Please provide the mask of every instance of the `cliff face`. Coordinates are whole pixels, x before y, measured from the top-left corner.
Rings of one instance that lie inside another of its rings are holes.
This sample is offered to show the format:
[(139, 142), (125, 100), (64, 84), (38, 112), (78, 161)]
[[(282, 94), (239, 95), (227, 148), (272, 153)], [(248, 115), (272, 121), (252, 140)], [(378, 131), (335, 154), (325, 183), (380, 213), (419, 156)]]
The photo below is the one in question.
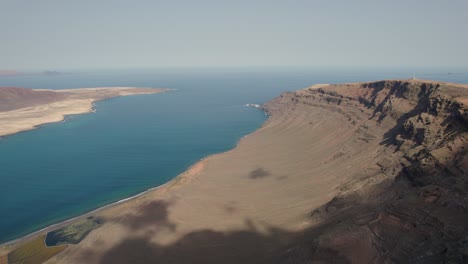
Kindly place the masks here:
[[(466, 263), (468, 258), (468, 111), (463, 103), (468, 94), (468, 89), (448, 84), (411, 80), (405, 81), (385, 81), (370, 83), (335, 85), (317, 89), (309, 89), (285, 94), (265, 106), (269, 114), (278, 114), (280, 107), (295, 107), (299, 104), (306, 104), (329, 108), (349, 116), (348, 121), (356, 126), (355, 134), (362, 133), (363, 127), (368, 131), (386, 130), (383, 134), (374, 134), (381, 143), (393, 152), (380, 154), (375, 160), (369, 161), (369, 167), (377, 165), (381, 171), (363, 177), (355, 175), (341, 185), (339, 194), (327, 204), (311, 212), (311, 220), (317, 224), (305, 233), (301, 241), (285, 249), (281, 262), (291, 263), (312, 260), (329, 262), (360, 263)], [(360, 120), (351, 115), (349, 109), (358, 109), (363, 113)], [(374, 176), (381, 179), (374, 181)]]

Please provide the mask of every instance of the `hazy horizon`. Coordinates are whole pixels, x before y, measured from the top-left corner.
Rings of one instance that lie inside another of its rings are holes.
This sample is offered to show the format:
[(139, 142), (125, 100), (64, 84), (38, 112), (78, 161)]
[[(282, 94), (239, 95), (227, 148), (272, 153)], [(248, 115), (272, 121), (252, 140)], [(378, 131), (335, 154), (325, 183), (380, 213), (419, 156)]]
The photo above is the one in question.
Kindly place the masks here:
[[(435, 66), (431, 65), (425, 66), (372, 66), (374, 65), (355, 67), (357, 66), (346, 66), (332, 65), (328, 66), (312, 65), (235, 65), (185, 66), (180, 66), (156, 66), (138, 67), (140, 66), (130, 67), (106, 66), (100, 67), (70, 67), (52, 68), (48, 67), (36, 68), (18, 68), (12, 69), (0, 68), (0, 71), (16, 71), (19, 75), (42, 74), (48, 71), (60, 74), (94, 73), (107, 72), (155, 72), (159, 71), (163, 72), (180, 71), (194, 72), (201, 71), (218, 71), (241, 72), (247, 70), (255, 72), (295, 71), (328, 72), (332, 71), (339, 72), (358, 72), (362, 71), (369, 72), (408, 72), (408, 74), (419, 73), (431, 73), (468, 74), (468, 66)], [(0, 77), (7, 77), (10, 75), (0, 75)]]
[(0, 50), (0, 70), (48, 70), (148, 68), (239, 67), (366, 67), (433, 67), (468, 68), (467, 54), (468, 38), (464, 28), (468, 23), (468, 1), (455, 0), (448, 3), (434, 0), (409, 2), (400, 0), (391, 2), (363, 1), (352, 3), (348, 1), (297, 1), (293, 2), (275, 1), (238, 1), (231, 3), (212, 1), (175, 1), (169, 2), (144, 0), (138, 1), (84, 1), (74, 2), (51, 0), (27, 2), (6, 0), (0, 3), (0, 34), (3, 40)]

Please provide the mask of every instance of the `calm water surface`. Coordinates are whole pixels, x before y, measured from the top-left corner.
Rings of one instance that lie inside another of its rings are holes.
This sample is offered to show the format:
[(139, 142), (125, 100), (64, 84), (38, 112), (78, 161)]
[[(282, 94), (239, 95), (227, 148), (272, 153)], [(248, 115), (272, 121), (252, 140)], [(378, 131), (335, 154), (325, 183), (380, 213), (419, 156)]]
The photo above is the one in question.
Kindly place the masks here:
[[(258, 128), (266, 119), (264, 112), (243, 106), (248, 103), (263, 103), (284, 91), (301, 89), (315, 83), (330, 83), (375, 80), (386, 78), (408, 78), (413, 73), (404, 70), (360, 71), (352, 70), (330, 71), (293, 68), (287, 69), (260, 69), (149, 70), (76, 72), (58, 76), (36, 76), (0, 77), (0, 86), (12, 85), (21, 87), (57, 89), (108, 86), (128, 86), (173, 88), (178, 90), (162, 94), (130, 96), (110, 99), (96, 103), (96, 113), (68, 117), (65, 122), (44, 125), (39, 129), (8, 136), (0, 139), (0, 233), (0, 242), (8, 241), (55, 223), (81, 214), (165, 183), (205, 156), (233, 148), (240, 138)], [(462, 71), (451, 73), (436, 70), (426, 71), (421, 70), (419, 77), (424, 78), (468, 83), (468, 74)]]

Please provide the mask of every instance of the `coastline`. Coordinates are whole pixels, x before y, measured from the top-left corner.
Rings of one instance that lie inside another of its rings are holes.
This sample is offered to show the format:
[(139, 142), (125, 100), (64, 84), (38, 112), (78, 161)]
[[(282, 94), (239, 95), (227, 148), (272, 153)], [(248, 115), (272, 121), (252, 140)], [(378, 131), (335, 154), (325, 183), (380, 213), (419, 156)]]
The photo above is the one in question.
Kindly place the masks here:
[[(71, 244), (66, 250), (50, 259), (47, 263), (130, 263), (133, 255), (127, 253), (145, 254), (146, 259), (188, 260), (195, 257), (203, 263), (210, 257), (225, 260), (234, 250), (241, 260), (243, 256), (255, 263), (265, 260), (265, 254), (275, 259), (282, 256), (284, 246), (306, 232), (317, 233), (327, 217), (331, 216), (345, 208), (340, 202), (354, 199), (354, 194), (375, 195), (372, 188), (386, 186), (396, 178), (403, 165), (399, 162), (405, 153), (398, 150), (394, 144), (383, 144), (388, 132), (398, 125), (396, 116), (377, 116), (373, 108), (366, 107), (366, 100), (376, 100), (378, 104), (391, 97), (390, 90), (401, 84), (413, 96), (397, 97), (391, 110), (397, 115), (408, 113), (420, 98), (418, 90), (427, 88), (416, 81), (401, 80), (356, 84), (331, 85), (322, 91), (315, 86), (293, 92), (284, 93), (263, 105), (262, 109), (267, 113), (268, 119), (255, 131), (242, 137), (232, 149), (202, 159), (165, 184), (90, 212), (60, 224), (66, 224), (90, 215), (103, 219), (102, 224), (77, 244)], [(343, 240), (338, 233), (326, 233), (324, 240), (319, 243), (345, 254), (346, 258), (352, 259), (360, 257), (354, 255), (356, 244), (354, 235), (345, 232), (344, 248), (334, 242)], [(434, 91), (433, 99), (450, 101), (467, 99), (466, 93), (458, 94), (459, 90), (452, 87), (443, 87)], [(385, 222), (372, 213), (371, 217), (356, 220), (370, 221), (385, 226)], [(216, 254), (210, 256), (213, 246), (217, 246)], [(364, 250), (373, 254), (372, 247)], [(381, 88), (377, 94), (371, 92)]]
[[(33, 232), (15, 239), (14, 239), (0, 243), (0, 253), (3, 248), (26, 242), (40, 235), (45, 235), (49, 232), (78, 221), (90, 216), (95, 215), (104, 210), (129, 201), (136, 199), (152, 192), (166, 188), (189, 179), (200, 172), (200, 169), (203, 169), (203, 164), (210, 159), (215, 157), (235, 150), (239, 145), (244, 140), (250, 135), (256, 132), (266, 126), (270, 119), (268, 112), (261, 107), (257, 110), (264, 112), (267, 118), (257, 129), (241, 137), (231, 149), (221, 152), (205, 156), (190, 166), (184, 171), (167, 182), (157, 186), (148, 189), (134, 195), (102, 206), (74, 217), (52, 224)], [(77, 113), (78, 114), (95, 113), (94, 104), (96, 100), (91, 103), (91, 108), (89, 112)], [(178, 89), (163, 89), (162, 92), (176, 90)], [(64, 120), (56, 122), (59, 122), (65, 121), (66, 116), (76, 114), (69, 114), (64, 116)], [(321, 87), (329, 84), (320, 84)], [(83, 89), (94, 89), (92, 88), (80, 88)], [(109, 98), (99, 99), (101, 101)], [(22, 130), (16, 133), (24, 132)], [(32, 129), (40, 128), (41, 127), (36, 127)], [(54, 123), (53, 121), (48, 123)], [(45, 123), (40, 125), (47, 124)]]
[[(83, 219), (97, 214), (105, 210), (130, 201), (135, 200), (148, 194), (159, 191), (163, 191), (179, 183), (184, 183), (192, 177), (199, 173), (200, 173), (200, 166), (203, 171), (203, 164), (209, 160), (216, 157), (233, 151), (238, 148), (241, 143), (252, 134), (256, 133), (267, 125), (270, 121), (270, 115), (262, 104), (258, 110), (264, 112), (267, 118), (257, 129), (241, 137), (231, 149), (221, 152), (212, 154), (204, 157), (190, 166), (184, 171), (167, 182), (161, 185), (153, 187), (134, 195), (100, 207), (74, 217), (50, 225), (28, 234), (15, 239), (0, 243), (0, 253), (7, 248), (27, 242), (41, 235), (45, 235), (49, 232), (55, 230)], [(63, 115), (61, 120), (42, 123), (32, 128), (25, 130), (15, 132), (11, 134), (5, 135), (0, 134), (0, 138), (6, 136), (38, 128), (42, 125), (50, 123), (61, 122), (65, 121), (66, 116), (84, 114), (95, 112), (94, 103), (111, 97), (94, 100), (90, 102), (87, 111), (78, 113), (67, 114)], [(108, 87), (103, 88), (84, 88), (56, 90), (42, 89), (34, 89), (40, 91), (50, 91), (67, 92), (71, 90), (80, 91), (91, 91), (97, 89), (108, 89)], [(303, 89), (314, 88), (318, 88), (327, 86), (330, 84), (316, 84)], [(161, 92), (172, 91), (178, 89), (157, 88)], [(114, 87), (118, 89), (123, 87)], [(134, 87), (128, 87), (132, 89)], [(121, 96), (126, 96), (126, 94)]]
[[(233, 148), (227, 151), (208, 156), (193, 165), (187, 170), (165, 184), (95, 211), (95, 216), (103, 220), (103, 225), (93, 231), (79, 243), (72, 245), (62, 253), (51, 259), (49, 263), (95, 263), (109, 263), (109, 261), (99, 262), (100, 256), (127, 241), (134, 241), (135, 237), (152, 240), (149, 246), (162, 245), (173, 245), (187, 237), (200, 233), (218, 234), (223, 237), (236, 232), (269, 236), (277, 228), (287, 236), (296, 234), (313, 224), (309, 218), (309, 210), (326, 203), (338, 193), (336, 182), (341, 182), (347, 179), (350, 172), (360, 171), (371, 150), (348, 154), (360, 156), (363, 161), (357, 163), (349, 161), (343, 162), (337, 158), (335, 163), (329, 160), (342, 150), (344, 142), (354, 135), (348, 131), (352, 124), (340, 112), (332, 111), (325, 107), (296, 103), (296, 96), (305, 92), (308, 88), (293, 92), (285, 93), (263, 105), (263, 109), (269, 118), (256, 130), (242, 137)], [(364, 147), (365, 149), (384, 148), (374, 141)], [(368, 117), (369, 112), (353, 111), (358, 115)], [(362, 144), (352, 139), (350, 147)], [(80, 259), (85, 256), (93, 256), (94, 260)], [(304, 173), (314, 176), (304, 178)], [(146, 218), (155, 218), (151, 223)], [(271, 248), (278, 246), (275, 241)], [(324, 120), (325, 114), (331, 118)], [(320, 137), (310, 137), (312, 133)], [(212, 244), (208, 238), (207, 246)], [(314, 85), (314, 89), (323, 85)]]
[(52, 92), (66, 96), (63, 99), (44, 104), (40, 104), (29, 107), (0, 112), (0, 137), (11, 135), (21, 132), (36, 129), (45, 124), (60, 122), (65, 120), (66, 116), (91, 113), (95, 111), (93, 103), (114, 97), (142, 94), (151, 94), (169, 91), (171, 89), (153, 88), (119, 87), (101, 87), (99, 88), (85, 88), (57, 90), (35, 89), (32, 91), (43, 91)]
[[(210, 159), (220, 155), (228, 153), (236, 149), (243, 140), (252, 134), (264, 127), (269, 122), (269, 115), (267, 115), (268, 118), (255, 130), (239, 139), (233, 148), (222, 152), (212, 154), (202, 158), (190, 166), (184, 171), (167, 182), (160, 185), (148, 189), (134, 195), (102, 206), (79, 215), (50, 225), (28, 234), (15, 239), (0, 243), (0, 252), (7, 247), (13, 246), (24, 243), (41, 235), (45, 235), (49, 232), (55, 230), (83, 219), (97, 214), (103, 211), (103, 210), (111, 208), (120, 204), (134, 200), (156, 191), (162, 191), (165, 189), (182, 182), (184, 183), (192, 177), (198, 174), (204, 168), (203, 164)], [(268, 113), (261, 109), (258, 109), (266, 114)]]
[[(204, 157), (190, 166), (183, 172), (162, 185), (150, 188), (144, 191), (129, 197), (121, 199), (117, 201), (97, 208), (77, 216), (50, 225), (28, 234), (15, 239), (0, 243), (0, 253), (4, 249), (13, 246), (24, 243), (41, 235), (45, 235), (49, 232), (60, 228), (101, 212), (107, 209), (114, 207), (123, 203), (132, 201), (151, 193), (158, 191), (162, 191), (180, 183), (185, 183), (192, 177), (199, 173), (203, 168), (203, 164), (209, 160), (216, 157), (233, 151), (238, 148), (241, 143), (250, 135), (256, 133), (267, 125), (270, 120), (270, 115), (266, 109), (261, 105), (257, 110), (264, 112), (267, 118), (257, 129), (241, 137), (231, 149), (221, 152), (212, 154)], [(89, 103), (90, 108), (85, 112), (75, 114), (86, 114), (95, 111), (94, 107), (94, 103), (109, 98), (103, 98)], [(100, 88), (79, 88), (77, 89), (70, 89), (84, 91), (98, 89)], [(318, 88), (330, 85), (328, 84), (316, 84), (310, 87)], [(67, 115), (76, 115), (74, 114), (66, 114), (62, 120), (50, 122), (51, 123), (64, 121)], [(161, 92), (176, 90), (178, 89), (161, 89)], [(47, 89), (35, 89), (42, 91), (54, 91)], [(66, 92), (70, 90), (54, 90)], [(22, 132), (27, 130), (24, 130), (13, 133), (13, 134)], [(28, 130), (39, 128), (40, 127), (35, 127)], [(43, 125), (48, 123), (43, 123), (37, 126)], [(0, 138), (4, 136), (0, 134)]]
[(165, 183), (155, 187), (150, 188), (144, 191), (134, 195), (127, 198), (124, 198), (106, 205), (97, 208), (90, 211), (68, 219), (50, 225), (28, 234), (15, 239), (0, 243), (0, 248), (6, 247), (25, 242), (36, 237), (40, 235), (45, 235), (49, 232), (80, 220), (82, 219), (98, 213), (105, 209), (109, 208), (128, 201), (132, 200), (156, 190), (166, 187), (168, 185), (175, 184), (177, 181), (182, 180), (186, 173), (189, 173), (192, 169), (197, 167), (201, 163), (211, 157), (224, 153), (226, 152), (221, 152), (223, 153), (218, 153), (207, 156), (201, 159), (194, 164), (190, 166), (187, 170)]
[[(69, 112), (59, 112), (52, 116), (48, 116), (44, 118), (31, 118), (31, 120), (27, 120), (26, 124), (22, 124), (17, 127), (12, 128), (8, 129), (4, 129), (0, 130), (0, 137), (10, 136), (18, 133), (36, 129), (40, 128), (40, 126), (52, 123), (62, 122), (66, 120), (66, 116), (73, 115), (87, 114), (93, 112), (93, 103), (98, 101), (92, 101), (88, 102), (83, 102), (83, 105), (81, 109), (79, 108), (69, 110)], [(11, 112), (22, 111), (27, 111), (31, 108), (25, 108), (27, 109), (22, 109), (0, 113), (0, 115), (3, 114), (7, 115)]]

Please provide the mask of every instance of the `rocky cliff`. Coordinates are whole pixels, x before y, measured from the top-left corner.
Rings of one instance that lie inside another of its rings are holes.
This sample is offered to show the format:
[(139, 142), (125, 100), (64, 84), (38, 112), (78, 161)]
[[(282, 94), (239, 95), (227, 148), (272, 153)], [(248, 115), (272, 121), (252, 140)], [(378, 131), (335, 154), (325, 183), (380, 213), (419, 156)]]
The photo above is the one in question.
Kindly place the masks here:
[[(375, 155), (375, 159), (369, 161), (369, 167), (378, 166), (381, 170), (370, 173), (365, 168), (360, 175), (354, 175), (340, 185), (340, 193), (328, 203), (310, 213), (311, 220), (316, 223), (299, 241), (285, 248), (283, 256), (278, 261), (282, 263), (300, 263), (310, 261), (321, 261), (333, 263), (468, 263), (468, 111), (464, 103), (468, 95), (468, 88), (452, 84), (412, 80), (399, 80), (355, 84), (333, 85), (317, 89), (307, 89), (292, 93), (286, 93), (266, 105), (264, 109), (271, 114), (276, 114), (286, 107), (291, 108), (303, 104), (325, 107), (349, 117), (347, 121), (354, 126), (354, 134), (363, 139), (363, 144), (375, 138), (392, 152)], [(385, 130), (383, 134), (373, 133), (378, 130)]]

